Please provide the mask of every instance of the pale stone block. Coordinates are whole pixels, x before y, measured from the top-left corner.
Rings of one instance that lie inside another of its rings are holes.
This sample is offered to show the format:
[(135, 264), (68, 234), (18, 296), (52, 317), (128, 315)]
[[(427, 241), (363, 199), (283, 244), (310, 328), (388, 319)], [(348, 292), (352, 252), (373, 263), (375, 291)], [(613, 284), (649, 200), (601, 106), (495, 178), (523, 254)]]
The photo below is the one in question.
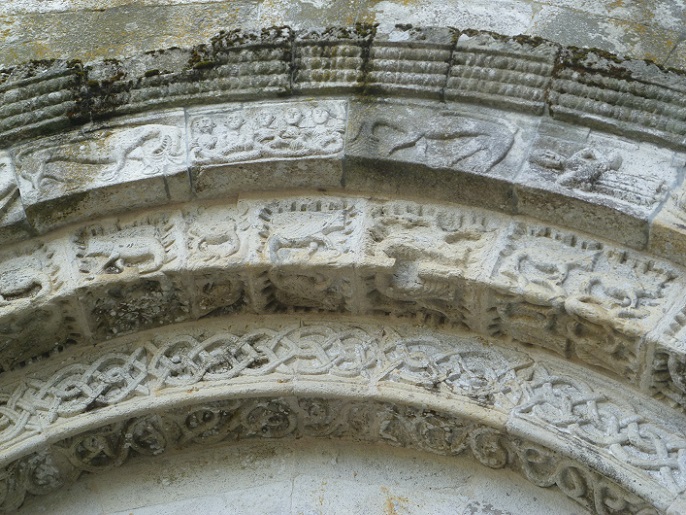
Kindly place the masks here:
[[(353, 277), (341, 270), (351, 270), (360, 258), (360, 241), (364, 222), (363, 201), (332, 197), (322, 199), (305, 197), (295, 200), (291, 199), (264, 204), (256, 203), (251, 208), (251, 227), (255, 230), (250, 249), (249, 260), (251, 264), (251, 286), (254, 309), (271, 311), (293, 308), (323, 309), (329, 311), (353, 311), (357, 309), (358, 295)], [(301, 266), (302, 260), (306, 260), (309, 266), (304, 271)]]
[(277, 189), (300, 188), (322, 189), (340, 187), (342, 172), (341, 161), (346, 118), (346, 101), (325, 100), (253, 105), (243, 105), (189, 111), (190, 161), (193, 185), (196, 196), (203, 198), (233, 195), (248, 191), (267, 191)]
[(80, 326), (71, 281), (71, 271), (60, 243), (35, 241), (9, 248), (0, 252), (0, 368), (7, 370), (59, 352), (72, 343), (88, 336)]
[(480, 329), (482, 317), (477, 316), (483, 286), (479, 284), (488, 273), (488, 269), (499, 234), (497, 222), (485, 212), (463, 208), (428, 206), (418, 203), (398, 201), (370, 203), (363, 247), (366, 255), (363, 262), (357, 267), (365, 294), (361, 299), (366, 310), (400, 316), (415, 316), (422, 315), (435, 322)]
[(190, 302), (182, 273), (184, 249), (180, 235), (181, 218), (179, 214), (162, 212), (146, 216), (104, 220), (98, 224), (86, 225), (71, 236), (71, 251), (78, 270), (76, 281), (78, 285), (77, 294), (85, 312), (86, 322), (90, 331), (96, 338), (105, 339), (159, 325), (178, 322), (190, 318)]
[(596, 234), (636, 248), (644, 248), (647, 243), (649, 221), (665, 199), (678, 177), (678, 169), (672, 164), (673, 152), (645, 143), (637, 143), (610, 137), (601, 133), (554, 122), (543, 122), (532, 146), (527, 162), (517, 181), (516, 191), (518, 212)]
[(188, 180), (183, 113), (168, 113), (160, 115), (121, 120), (110, 124), (52, 137), (13, 150), (20, 192), (29, 220), (41, 232), (60, 225), (118, 211), (124, 206), (128, 209), (185, 200), (190, 197), (190, 184)]
[(650, 229), (649, 250), (683, 265), (686, 265), (686, 186), (683, 182), (683, 175), (686, 170), (686, 157), (681, 153), (676, 155), (671, 166), (680, 172), (681, 183), (669, 189), (667, 193), (668, 197), (665, 203), (661, 206), (660, 210), (651, 222)]
[(349, 28), (334, 28), (296, 32), (293, 51), (293, 92), (300, 93), (333, 94), (347, 92), (361, 92), (365, 84), (365, 61), (375, 33), (371, 26), (358, 26)]
[(403, 103), (387, 101), (371, 103), (355, 102), (351, 106), (346, 149), (344, 187), (352, 191), (358, 190), (375, 191), (384, 194), (395, 194), (417, 196), (420, 191), (436, 199), (467, 203), (512, 212), (513, 208), (512, 188), (509, 183), (518, 172), (527, 152), (528, 140), (534, 132), (537, 120), (516, 115), (504, 116), (484, 109), (466, 108), (451, 105), (438, 111), (426, 104)]
[(491, 107), (501, 107), (540, 115), (544, 112), (546, 100), (545, 95), (550, 85), (554, 64), (559, 50), (558, 46), (550, 42), (519, 36), (512, 38), (471, 30), (461, 32), (451, 56), (451, 65), (444, 96), (448, 100), (472, 102)]
[(19, 188), (16, 180), (14, 168), (11, 158), (6, 152), (0, 152), (0, 245), (6, 245), (24, 239), (28, 239), (33, 232), (27, 220), (21, 200)]
[(236, 311), (249, 301), (247, 298), (245, 265), (248, 246), (250, 241), (249, 220), (246, 214), (221, 204), (190, 207), (183, 210), (185, 226), (183, 235), (186, 251), (186, 261), (180, 276), (191, 283), (190, 292), (194, 307), (193, 318), (198, 318), (209, 313), (220, 314)]
[(399, 25), (389, 32), (376, 34), (370, 51), (365, 92), (374, 95), (394, 95), (443, 99), (452, 51), (459, 33), (455, 29), (443, 28), (414, 28), (408, 25)]
[(500, 252), (500, 259), (493, 275), (492, 334), (506, 334), (518, 340), (546, 347), (564, 356), (574, 355), (585, 362), (635, 381), (645, 359), (642, 339), (660, 320), (683, 286), (677, 269), (666, 262), (658, 264), (647, 256), (607, 247), (603, 243), (544, 226), (526, 226), (522, 224), (515, 227), (512, 235)]

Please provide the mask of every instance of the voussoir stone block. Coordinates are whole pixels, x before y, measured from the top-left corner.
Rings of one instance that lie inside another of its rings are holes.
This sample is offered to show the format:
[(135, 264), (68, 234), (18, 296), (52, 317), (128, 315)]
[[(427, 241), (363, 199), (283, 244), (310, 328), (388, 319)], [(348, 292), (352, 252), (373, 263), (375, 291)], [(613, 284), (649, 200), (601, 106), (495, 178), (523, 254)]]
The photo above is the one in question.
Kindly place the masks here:
[(59, 242), (32, 240), (0, 251), (0, 370), (11, 370), (41, 357), (59, 352), (72, 343), (89, 337), (83, 326), (71, 279), (71, 272), (64, 245)]
[(404, 95), (420, 98), (442, 99), (447, 80), (453, 48), (459, 34), (457, 30), (448, 28), (414, 28), (410, 26), (397, 25), (390, 33), (376, 33), (369, 55), (368, 72), (366, 76), (366, 91), (371, 94), (384, 95)]
[(546, 102), (546, 94), (551, 82), (554, 64), (560, 49), (557, 44), (537, 38), (521, 36), (507, 37), (489, 33), (470, 30), (461, 32), (453, 51), (451, 65), (445, 91), (445, 100), (473, 102), (491, 107), (495, 106), (539, 115), (544, 113)]
[(103, 215), (126, 209), (138, 208), (189, 199), (190, 191), (186, 160), (186, 143), (183, 112), (177, 111), (153, 116), (118, 120), (103, 126), (99, 125), (62, 135), (45, 138), (35, 142), (17, 147), (12, 150), (22, 200), (29, 220), (41, 232), (62, 224), (86, 219), (96, 214)]
[(318, 188), (322, 189), (340, 187), (342, 176), (342, 156), (347, 108), (346, 102), (335, 100), (314, 100), (283, 103), (242, 104), (206, 109), (189, 109), (188, 121), (191, 175), (195, 194), (200, 198), (234, 195), (243, 192), (295, 188)]
[(388, 195), (416, 196), (420, 191), (430, 192), (435, 199), (463, 202), (510, 212), (514, 209), (511, 182), (519, 171), (538, 121), (512, 113), (509, 117), (482, 109), (442, 106), (437, 110), (426, 104), (389, 101), (351, 103), (346, 147), (344, 185), (346, 189), (375, 191)]
[(199, 318), (210, 313), (215, 314), (231, 313), (240, 310), (251, 301), (247, 275), (244, 269), (251, 237), (250, 219), (247, 215), (249, 208), (245, 206), (227, 208), (224, 204), (206, 204), (185, 207), (182, 211), (184, 225), (179, 226), (184, 234), (179, 236), (185, 240), (185, 260), (183, 268), (167, 272), (171, 275), (178, 275), (180, 279), (185, 281), (191, 304), (192, 319)]
[(500, 238), (498, 220), (479, 210), (458, 210), (443, 206), (428, 206), (412, 202), (395, 201), (391, 202), (373, 202), (370, 206), (363, 245), (365, 258), (358, 268), (365, 295), (360, 299), (368, 311), (399, 316), (422, 316), (434, 322), (463, 327), (486, 333), (480, 313), (484, 279), (494, 264), (495, 248)]
[(358, 25), (349, 29), (336, 27), (323, 30), (311, 30), (296, 32), (293, 51), (293, 64), (294, 68), (292, 89), (296, 93), (327, 93), (362, 92), (365, 80), (365, 63), (368, 59), (374, 33), (374, 26)]
[(184, 274), (178, 272), (184, 268), (184, 242), (181, 217), (179, 212), (157, 212), (150, 215), (121, 217), (117, 219), (107, 219), (81, 227), (70, 236), (72, 259), (77, 268), (77, 295), (84, 311), (85, 321), (90, 332), (97, 340), (108, 339), (115, 336), (166, 324), (184, 321), (192, 316)]
[(541, 124), (522, 172), (516, 180), (517, 211), (540, 219), (554, 221), (618, 241), (635, 248), (644, 248), (648, 242), (648, 224), (672, 189), (679, 176), (679, 170), (673, 164), (674, 152), (648, 143), (635, 142), (614, 137), (593, 130), (546, 120)]
[(33, 231), (27, 220), (22, 202), (13, 164), (11, 157), (7, 152), (0, 152), (0, 245), (7, 244), (29, 238)]
[[(661, 72), (653, 65), (631, 61), (622, 61), (615, 56), (594, 50), (570, 48), (561, 49), (548, 99), (549, 110), (554, 118), (573, 122), (644, 141), (649, 141), (675, 148), (683, 147), (686, 130), (686, 84), (681, 75)], [(647, 73), (647, 68), (652, 68), (653, 73)]]
[[(651, 223), (650, 230), (649, 250), (683, 265), (686, 264), (686, 186), (681, 178), (681, 183), (671, 188), (668, 192), (668, 197)], [(686, 168), (686, 155), (678, 152), (674, 157), (672, 167), (678, 170), (682, 179)]]
[(492, 296), (489, 300), (491, 309), (486, 309), (492, 320), (490, 328), (491, 334), (503, 334), (547, 348), (564, 356), (574, 356), (589, 364), (634, 381), (638, 381), (645, 358), (643, 339), (662, 319), (684, 286), (684, 279), (677, 268), (666, 262), (658, 263), (648, 256), (614, 248), (599, 241), (543, 226), (515, 224), (511, 234), (500, 251), (500, 256), (491, 278)]
[[(359, 249), (361, 236), (364, 226), (364, 202), (342, 198), (305, 198), (291, 199), (266, 203), (246, 203), (250, 208), (251, 227), (256, 230), (249, 251), (248, 259), (251, 265), (250, 286), (253, 298), (253, 310), (272, 312), (295, 308), (341, 312), (355, 312), (359, 310), (359, 294), (356, 278), (344, 270), (352, 270), (359, 259)], [(306, 271), (298, 265), (305, 259), (309, 262)]]

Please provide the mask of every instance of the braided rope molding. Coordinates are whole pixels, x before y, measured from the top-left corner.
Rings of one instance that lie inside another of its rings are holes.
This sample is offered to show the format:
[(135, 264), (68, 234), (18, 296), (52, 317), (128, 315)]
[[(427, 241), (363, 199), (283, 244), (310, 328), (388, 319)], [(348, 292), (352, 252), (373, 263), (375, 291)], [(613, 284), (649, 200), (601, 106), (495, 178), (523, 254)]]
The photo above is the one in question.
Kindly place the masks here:
[(491, 345), (466, 334), (431, 332), (404, 324), (378, 325), (372, 320), (277, 317), (263, 318), (230, 318), (176, 326), (107, 343), (95, 349), (68, 353), (63, 363), (48, 362), (4, 383), (3, 434), (3, 509), (16, 509), (27, 493), (44, 494), (69, 483), (85, 471), (92, 472), (121, 464), (132, 454), (155, 455), (171, 448), (251, 437), (317, 436), (342, 437), (407, 446), (454, 456), (468, 448), (482, 464), (496, 468), (510, 466), (538, 486), (556, 486), (594, 513), (655, 513), (679, 508), (686, 481), (682, 455), (686, 447), (682, 416), (667, 415), (622, 386), (564, 361)]
[(686, 355), (682, 342), (685, 329), (684, 271), (672, 263), (549, 225), (519, 221), (487, 210), (451, 205), (429, 205), (406, 201), (381, 201), (319, 194), (278, 199), (243, 199), (230, 206), (222, 202), (187, 203), (180, 207), (149, 211), (82, 224), (3, 250), (0, 254), (0, 296), (0, 363), (7, 372), (73, 345), (88, 345), (155, 327), (227, 313), (277, 313), (287, 311), (311, 311), (408, 317), (443, 326), (465, 328), (487, 337), (529, 344), (585, 364), (682, 410), (686, 404), (683, 371)]

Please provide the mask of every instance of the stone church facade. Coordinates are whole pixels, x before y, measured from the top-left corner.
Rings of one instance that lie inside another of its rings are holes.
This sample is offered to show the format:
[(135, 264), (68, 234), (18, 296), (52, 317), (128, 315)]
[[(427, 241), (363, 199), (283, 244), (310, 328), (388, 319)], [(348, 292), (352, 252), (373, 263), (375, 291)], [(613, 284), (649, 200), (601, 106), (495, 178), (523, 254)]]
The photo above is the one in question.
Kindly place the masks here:
[(682, 2), (667, 1), (639, 9), (620, 2), (448, 2), (241, 2), (14, 0), (0, 8), (6, 23), (0, 87), (0, 508), (6, 512), (263, 513), (686, 513), (686, 188), (686, 83)]

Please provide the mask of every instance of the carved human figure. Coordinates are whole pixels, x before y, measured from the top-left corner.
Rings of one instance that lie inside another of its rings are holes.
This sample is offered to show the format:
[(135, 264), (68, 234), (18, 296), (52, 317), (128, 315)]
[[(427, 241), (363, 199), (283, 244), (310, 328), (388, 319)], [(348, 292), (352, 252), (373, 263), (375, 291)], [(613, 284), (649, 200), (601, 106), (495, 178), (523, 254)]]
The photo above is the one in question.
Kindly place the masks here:
[(192, 135), (191, 146), (194, 153), (198, 158), (205, 158), (214, 154), (218, 142), (218, 138), (214, 133), (217, 124), (209, 117), (202, 117), (194, 120), (191, 124), (191, 131)]
[(246, 126), (246, 120), (240, 112), (235, 111), (228, 114), (225, 123), (226, 130), (222, 132), (219, 143), (220, 151), (223, 155), (228, 155), (251, 150), (253, 146), (252, 134), (244, 129)]
[[(257, 127), (254, 131), (254, 138), (256, 143), (260, 145), (264, 149), (268, 149), (276, 137), (276, 128), (273, 126), (276, 119), (275, 115), (268, 109), (265, 109), (260, 111), (257, 117)], [(262, 150), (263, 154), (266, 150)]]
[(328, 110), (318, 106), (313, 108), (311, 116), (314, 126), (305, 132), (306, 145), (311, 152), (316, 152), (333, 153), (341, 151), (343, 147), (342, 128), (336, 127), (331, 128), (327, 125), (332, 119)]
[(271, 148), (279, 153), (301, 153), (305, 148), (303, 137), (303, 131), (301, 127), (301, 123), (304, 117), (302, 111), (297, 107), (289, 107), (283, 114), (283, 119), (285, 123), (284, 127), (280, 129), (277, 136), (271, 143)]
[(557, 181), (560, 185), (585, 191), (592, 191), (596, 183), (602, 178), (603, 174), (611, 170), (620, 170), (622, 163), (622, 158), (616, 151), (605, 154), (593, 147), (586, 147), (567, 157), (550, 150), (534, 153), (531, 161), (546, 168), (560, 172)]

